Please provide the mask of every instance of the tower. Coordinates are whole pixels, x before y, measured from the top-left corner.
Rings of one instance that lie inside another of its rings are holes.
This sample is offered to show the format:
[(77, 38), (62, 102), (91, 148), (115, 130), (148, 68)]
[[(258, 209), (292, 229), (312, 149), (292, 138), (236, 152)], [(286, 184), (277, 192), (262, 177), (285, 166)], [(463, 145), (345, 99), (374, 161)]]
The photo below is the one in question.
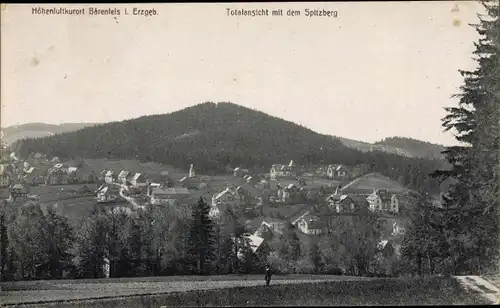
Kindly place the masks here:
[(189, 172), (189, 176), (190, 178), (195, 176), (195, 174), (193, 164), (191, 164), (190, 167)]

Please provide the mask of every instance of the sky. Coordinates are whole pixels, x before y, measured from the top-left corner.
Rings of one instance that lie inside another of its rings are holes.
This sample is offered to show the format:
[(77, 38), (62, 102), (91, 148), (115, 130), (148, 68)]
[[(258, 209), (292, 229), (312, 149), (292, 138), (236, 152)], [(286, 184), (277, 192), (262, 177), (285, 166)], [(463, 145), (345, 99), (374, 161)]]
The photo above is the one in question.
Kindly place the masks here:
[[(457, 70), (475, 68), (472, 54), (478, 35), (468, 24), (478, 22), (477, 14), (483, 12), (481, 4), (465, 1), (403, 2), (262, 3), (114, 5), (73, 5), (65, 7), (86, 8), (85, 15), (32, 15), (32, 5), (6, 5), (1, 10), (1, 127), (33, 122), (59, 123), (120, 121), (150, 114), (168, 113), (207, 101), (218, 102), (227, 101), (264, 112), (302, 125), (321, 133), (372, 142), (391, 136), (403, 136), (446, 145), (455, 143), (453, 133), (443, 133), (440, 119), (447, 114), (443, 108), (456, 105), (456, 100), (451, 98), (463, 81)], [(269, 9), (283, 8), (285, 16), (226, 16), (228, 9)], [(89, 7), (120, 8), (120, 16), (88, 16)], [(337, 17), (304, 16), (305, 8), (337, 11)], [(131, 15), (133, 7), (156, 9), (157, 15), (148, 17)], [(288, 9), (301, 11), (301, 16), (286, 16)], [(58, 5), (37, 6), (50, 8)]]

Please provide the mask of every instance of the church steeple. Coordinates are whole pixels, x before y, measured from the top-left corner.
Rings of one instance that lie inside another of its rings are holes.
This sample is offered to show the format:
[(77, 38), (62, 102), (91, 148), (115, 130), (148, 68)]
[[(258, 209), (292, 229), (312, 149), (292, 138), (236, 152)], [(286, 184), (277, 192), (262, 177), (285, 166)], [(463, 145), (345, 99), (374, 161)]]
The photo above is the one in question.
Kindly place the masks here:
[(195, 176), (195, 173), (194, 168), (192, 163), (190, 166), (189, 172), (189, 176), (190, 178)]

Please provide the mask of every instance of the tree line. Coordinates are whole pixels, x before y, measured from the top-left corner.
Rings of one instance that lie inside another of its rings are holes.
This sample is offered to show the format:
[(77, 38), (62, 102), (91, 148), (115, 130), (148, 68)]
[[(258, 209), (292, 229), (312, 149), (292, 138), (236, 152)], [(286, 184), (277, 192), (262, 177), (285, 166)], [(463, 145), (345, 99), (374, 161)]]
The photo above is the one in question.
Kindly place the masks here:
[(462, 145), (448, 147), (444, 152), (451, 169), (434, 171), (433, 177), (440, 181), (452, 179), (455, 184), (451, 186), (445, 197), (443, 208), (430, 207), (430, 200), (422, 198), (414, 211), (411, 225), (403, 246), (405, 259), (418, 272), (422, 274), (446, 273), (451, 274), (481, 274), (499, 271), (499, 258), (500, 172), (500, 70), (500, 35), (499, 6), (498, 1), (483, 1), (486, 14), (479, 16), (480, 22), (474, 26), (481, 37), (475, 44), (474, 56), (478, 67), (470, 71), (460, 71), (464, 81), (457, 96), (459, 106), (446, 108), (447, 114), (443, 119), (443, 128), (456, 132), (456, 139)]
[(364, 275), (370, 272), (376, 272), (380, 263), (377, 257), (381, 226), (373, 216), (357, 217), (347, 220), (340, 217), (331, 217), (330, 226), (323, 236), (313, 237), (308, 241), (299, 238), (300, 234), (290, 222), (285, 225), (282, 234), (266, 231), (260, 235), (266, 243), (261, 250), (253, 250), (249, 229), (243, 225), (234, 210), (228, 208), (216, 222), (209, 217), (209, 205), (202, 198), (191, 209), (190, 215), (180, 215), (168, 207), (151, 207), (144, 211), (131, 212), (120, 208), (95, 208), (91, 215), (85, 217), (75, 226), (54, 206), (43, 206), (32, 201), (14, 209), (4, 205), (0, 213), (0, 270), (3, 281), (19, 280), (74, 278), (105, 278), (108, 264), (109, 277), (127, 277), (173, 275), (199, 275), (245, 273), (262, 273), (267, 263), (280, 273), (322, 273), (339, 274), (341, 270), (353, 275)]

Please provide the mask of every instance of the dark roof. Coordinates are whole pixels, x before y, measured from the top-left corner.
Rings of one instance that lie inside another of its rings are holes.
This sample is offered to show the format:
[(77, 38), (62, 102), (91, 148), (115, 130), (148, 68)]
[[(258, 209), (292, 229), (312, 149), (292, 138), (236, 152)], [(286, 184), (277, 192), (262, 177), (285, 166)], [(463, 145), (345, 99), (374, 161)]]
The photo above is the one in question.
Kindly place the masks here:
[(159, 187), (155, 187), (154, 189), (153, 187), (152, 193), (156, 195), (189, 195), (189, 191), (185, 188), (166, 188), (164, 189)]
[(285, 223), (286, 221), (282, 219), (269, 217), (265, 217), (263, 220), (263, 222), (270, 223)]
[(245, 183), (241, 185), (237, 188), (241, 188), (244, 192), (249, 194), (249, 195), (253, 197), (257, 197), (262, 196), (262, 193), (258, 189), (251, 185), (247, 183)]
[(308, 226), (308, 229), (320, 229), (324, 227), (324, 225), (320, 218), (314, 215), (309, 214), (304, 217), (303, 218), (304, 221), (307, 222)]

